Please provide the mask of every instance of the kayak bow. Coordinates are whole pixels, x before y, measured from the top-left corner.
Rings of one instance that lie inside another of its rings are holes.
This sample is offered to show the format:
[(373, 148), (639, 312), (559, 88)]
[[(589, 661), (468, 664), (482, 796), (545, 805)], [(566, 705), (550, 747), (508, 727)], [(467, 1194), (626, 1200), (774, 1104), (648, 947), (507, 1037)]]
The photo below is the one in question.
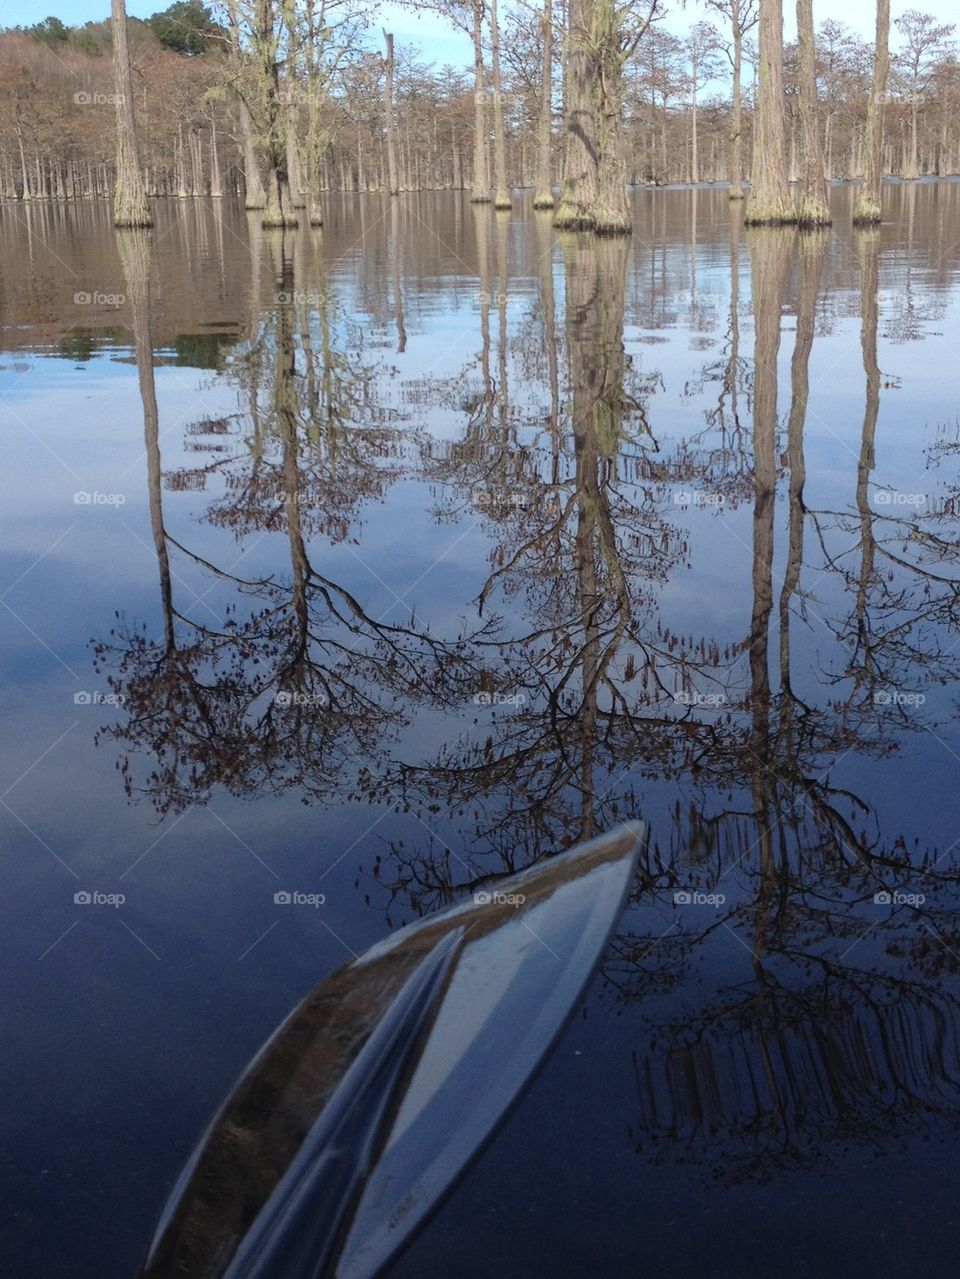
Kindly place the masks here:
[(605, 948), (632, 875), (643, 827), (633, 823), (544, 861), (445, 911), (401, 929), (319, 984), (277, 1030), (248, 1068), (211, 1124), (174, 1187), (141, 1272), (144, 1279), (374, 1279), (412, 1237), (495, 1131), (560, 1034)]

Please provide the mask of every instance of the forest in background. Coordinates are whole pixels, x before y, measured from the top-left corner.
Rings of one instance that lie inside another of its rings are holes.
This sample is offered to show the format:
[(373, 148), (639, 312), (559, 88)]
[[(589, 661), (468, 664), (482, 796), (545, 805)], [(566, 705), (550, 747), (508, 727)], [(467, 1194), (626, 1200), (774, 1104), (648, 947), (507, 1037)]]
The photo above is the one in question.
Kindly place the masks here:
[[(430, 0), (418, 6), (433, 22), (456, 26), (470, 34), (479, 53), (472, 68), (430, 65), (414, 45), (397, 42), (378, 27), (376, 9), (350, 0), (226, 0), (180, 0), (147, 20), (126, 19), (140, 158), (148, 194), (181, 197), (241, 195), (266, 126), (258, 119), (251, 75), (256, 25), (268, 12), (287, 170), (294, 203), (303, 208), (310, 190), (364, 191), (496, 188), (499, 164), (508, 188), (536, 187), (545, 150), (551, 186), (562, 181), (564, 93), (570, 69), (570, 14), (560, 3), (496, 5), (495, 0)], [(733, 182), (731, 136), (736, 131), (742, 155), (749, 157), (753, 138), (757, 71), (757, 0), (715, 0), (716, 23), (697, 22), (680, 36), (661, 25), (665, 10), (648, 2), (636, 39), (622, 39), (622, 141), (627, 183)], [(53, 17), (33, 26), (0, 31), (0, 199), (71, 199), (110, 196), (114, 185), (116, 126), (110, 19), (72, 29)], [(889, 85), (884, 96), (882, 166), (886, 175), (944, 175), (960, 172), (960, 69), (950, 27), (912, 10), (892, 25)], [(863, 171), (873, 47), (832, 17), (818, 24), (815, 46), (819, 141), (828, 178), (859, 178)], [(787, 42), (783, 52), (785, 160), (790, 180), (800, 180), (803, 154), (799, 47)], [(736, 126), (732, 67), (741, 60), (742, 121)]]

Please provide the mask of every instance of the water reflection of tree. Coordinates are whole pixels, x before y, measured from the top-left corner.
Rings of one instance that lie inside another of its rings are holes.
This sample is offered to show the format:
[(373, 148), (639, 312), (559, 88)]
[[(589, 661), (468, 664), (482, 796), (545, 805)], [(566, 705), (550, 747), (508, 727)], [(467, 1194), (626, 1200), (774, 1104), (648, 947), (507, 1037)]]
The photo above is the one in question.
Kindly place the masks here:
[[(527, 432), (521, 443), (502, 433), (496, 442), (501, 465), (491, 472), (490, 449), (469, 438), (425, 459), (429, 476), (449, 492), (471, 493), (494, 535), (491, 569), (478, 597), (483, 610), (495, 599), (529, 619), (512, 637), (490, 646), (489, 696), (506, 698), (485, 723), (443, 750), (432, 764), (401, 767), (395, 782), (404, 802), (423, 814), (436, 807), (476, 814), (465, 843), (494, 854), (492, 866), (508, 871), (550, 848), (587, 836), (634, 805), (633, 779), (624, 788), (608, 781), (639, 762), (676, 776), (684, 760), (705, 749), (716, 728), (692, 719), (677, 727), (673, 694), (690, 687), (695, 669), (704, 669), (719, 688), (724, 657), (713, 645), (694, 653), (655, 624), (655, 591), (685, 551), (684, 541), (666, 520), (657, 446), (646, 411), (651, 382), (626, 358), (623, 330), (628, 247), (618, 242), (584, 242), (572, 236), (561, 245), (565, 277), (563, 339), (558, 341), (552, 263), (544, 255), (537, 302), (544, 342), (567, 355), (568, 400), (560, 413), (559, 373), (548, 359), (550, 410), (545, 428)], [(448, 896), (453, 886), (442, 850), (435, 858), (419, 849), (395, 850), (391, 887), (419, 909)]]
[[(894, 1136), (929, 1137), (944, 1120), (959, 1121), (960, 1045), (957, 1034), (960, 991), (943, 979), (959, 971), (955, 920), (956, 872), (929, 850), (908, 850), (903, 837), (871, 842), (857, 833), (852, 814), (869, 815), (866, 802), (810, 774), (842, 750), (876, 751), (876, 741), (855, 732), (842, 708), (812, 709), (795, 696), (789, 626), (803, 558), (803, 435), (820, 254), (817, 242), (804, 241), (788, 427), (789, 497), (787, 564), (779, 601), (779, 696), (770, 687), (773, 539), (775, 372), (783, 276), (769, 231), (754, 245), (754, 299), (757, 333), (754, 427), (755, 476), (751, 688), (752, 811), (740, 831), (739, 847), (718, 845), (716, 862), (688, 871), (689, 891), (722, 891), (728, 900), (699, 927), (674, 920), (674, 931), (664, 935), (662, 912), (639, 898), (637, 916), (650, 915), (649, 930), (618, 936), (605, 976), (617, 998), (643, 1007), (634, 1060), (638, 1113), (633, 1125), (639, 1149), (656, 1160), (691, 1160), (720, 1180), (766, 1179), (820, 1161), (853, 1142), (883, 1147)], [(858, 468), (858, 496), (869, 461), (877, 412), (876, 307), (864, 296), (863, 345), (867, 390), (865, 445)], [(708, 990), (695, 1006), (672, 995), (680, 976), (697, 970)], [(873, 899), (877, 891), (913, 893), (919, 902), (894, 909)], [(712, 975), (740, 967), (740, 980)], [(876, 285), (867, 259), (864, 288)], [(729, 956), (730, 933), (740, 943)]]
[[(254, 357), (238, 378), (255, 407), (240, 449), (216, 454), (203, 475), (226, 474), (228, 496), (212, 504), (208, 518), (238, 531), (278, 530), (289, 543), (289, 577), (243, 578), (222, 569), (170, 538), (163, 519), (159, 438), (149, 327), (149, 242), (141, 239), (124, 260), (133, 308), (147, 443), (151, 520), (161, 577), (162, 640), (122, 618), (109, 639), (96, 644), (97, 659), (125, 700), (125, 720), (104, 733), (126, 749), (122, 771), (132, 792), (131, 754), (153, 755), (154, 766), (144, 788), (161, 812), (203, 800), (217, 784), (239, 794), (298, 786), (305, 796), (328, 797), (350, 783), (362, 789), (413, 700), (460, 706), (478, 682), (466, 637), (443, 640), (421, 627), (372, 616), (348, 588), (320, 570), (308, 544), (309, 533), (320, 530), (332, 540), (346, 535), (341, 523), (362, 501), (382, 492), (384, 482), (375, 451), (350, 438), (349, 424), (363, 370), (352, 369), (333, 343), (321, 292), (318, 347), (306, 337), (311, 296), (297, 285), (287, 246), (279, 236), (273, 247), (278, 265), (276, 301), (251, 347)], [(173, 547), (234, 592), (222, 619), (194, 593), (195, 606), (176, 607), (170, 553)], [(297, 366), (305, 354), (320, 361), (311, 381)], [(327, 517), (330, 509), (340, 513), (332, 528)], [(363, 407), (373, 405), (367, 389)]]
[[(804, 436), (825, 238), (769, 230), (750, 236), (754, 327), (749, 440), (740, 435), (737, 483), (752, 503), (751, 606), (741, 675), (711, 641), (664, 639), (649, 608), (650, 585), (670, 572), (676, 547), (660, 529), (652, 490), (639, 501), (619, 483), (632, 445), (651, 438), (646, 406), (629, 401), (615, 245), (566, 250), (566, 339), (572, 395), (559, 446), (570, 470), (540, 460), (516, 510), (507, 501), (485, 503), (497, 543), (482, 601), (509, 594), (523, 599), (539, 623), (500, 649), (494, 692), (526, 694), (523, 707), (493, 709), (490, 720), (428, 765), (399, 770), (398, 794), (419, 812), (460, 815), (468, 846), (496, 853), (485, 870), (507, 871), (626, 812), (642, 812), (645, 787), (681, 782), (690, 802), (675, 807), (672, 839), (651, 840), (642, 864), (629, 927), (615, 938), (603, 973), (607, 990), (633, 1010), (638, 1111), (630, 1120), (640, 1148), (653, 1159), (694, 1159), (714, 1178), (765, 1178), (828, 1157), (831, 1150), (855, 1142), (883, 1146), (892, 1132), (931, 1132), (936, 1121), (960, 1119), (956, 992), (944, 982), (957, 969), (953, 864), (894, 830), (877, 831), (870, 801), (833, 777), (843, 756), (877, 757), (898, 744), (876, 731), (877, 718), (850, 710), (859, 695), (856, 677), (814, 698), (793, 633), (816, 606), (803, 587), (811, 513), (806, 506)], [(395, 847), (377, 869), (387, 893), (420, 912), (450, 897), (463, 877), (441, 847)], [(780, 583), (774, 569), (779, 457), (777, 379), (782, 314), (794, 251), (800, 263), (786, 427), (785, 558)], [(863, 341), (867, 404), (853, 520), (864, 527), (864, 491), (877, 415), (876, 306), (868, 255), (865, 263)], [(724, 687), (743, 677), (747, 696), (713, 719), (670, 706), (669, 689)], [(482, 465), (466, 451), (438, 458), (431, 476), (468, 491)], [(670, 909), (675, 891), (724, 893), (717, 911)], [(707, 447), (686, 452), (685, 465), (707, 487), (715, 480), (717, 456)], [(862, 570), (843, 584), (861, 625), (867, 609)], [(892, 908), (873, 901), (876, 892), (924, 894), (926, 902)], [(825, 538), (824, 518), (816, 512), (814, 548)]]
[[(855, 514), (846, 510), (814, 511), (813, 519), (825, 569), (841, 581), (850, 611), (828, 622), (846, 658), (831, 674), (837, 684), (853, 683), (853, 694), (847, 698), (847, 715), (876, 720), (876, 707), (901, 694), (914, 694), (958, 678), (960, 658), (952, 642), (940, 639), (960, 626), (960, 578), (953, 567), (960, 557), (960, 537), (955, 524), (960, 509), (949, 497), (937, 502), (925, 494), (903, 493), (873, 480), (882, 377), (877, 352), (879, 314), (878, 291), (880, 238), (877, 232), (865, 231), (857, 235), (860, 270), (861, 348), (866, 390), (856, 479)], [(933, 706), (922, 715), (895, 714), (898, 732), (926, 727), (935, 721)]]
[[(344, 538), (362, 503), (383, 493), (395, 454), (369, 443), (350, 452), (356, 395), (334, 310), (297, 300), (316, 283), (287, 242), (273, 241), (278, 302), (259, 322), (235, 374), (249, 405), (243, 448), (214, 455), (206, 474), (238, 477), (214, 504), (218, 523), (243, 531), (270, 528), (288, 544), (290, 569), (281, 581), (219, 576), (233, 594), (228, 623), (211, 626), (175, 603), (174, 555), (190, 554), (165, 531), (146, 303), (134, 311), (147, 434), (151, 508), (165, 622), (162, 642), (124, 624), (100, 652), (128, 700), (129, 722), (113, 734), (127, 749), (157, 756), (147, 789), (161, 808), (179, 807), (222, 783), (239, 792), (295, 786), (308, 796), (356, 790), (410, 807), (430, 825), (459, 828), (461, 847), (478, 854), (469, 873), (441, 842), (394, 845), (375, 868), (386, 895), (422, 912), (486, 875), (512, 870), (670, 794), (675, 802), (646, 849), (628, 924), (615, 939), (603, 973), (608, 993), (630, 1011), (636, 1031), (637, 1144), (655, 1159), (692, 1158), (717, 1177), (755, 1178), (814, 1161), (845, 1142), (885, 1143), (892, 1132), (958, 1120), (957, 961), (953, 862), (894, 829), (878, 830), (872, 799), (841, 781), (843, 758), (875, 759), (900, 747), (901, 720), (882, 721), (871, 694), (885, 682), (951, 674), (949, 642), (927, 642), (955, 624), (948, 512), (881, 511), (870, 498), (882, 379), (877, 362), (877, 239), (859, 238), (865, 409), (851, 506), (834, 512), (808, 509), (804, 442), (825, 240), (772, 230), (750, 234), (754, 359), (743, 355), (736, 290), (716, 381), (725, 438), (693, 437), (677, 461), (657, 441), (650, 381), (629, 360), (623, 339), (628, 246), (572, 238), (561, 243), (562, 289), (544, 252), (534, 307), (538, 316), (511, 331), (505, 231), (478, 214), (481, 349), (467, 394), (449, 384), (411, 389), (462, 409), (463, 435), (446, 450), (420, 443), (422, 474), (442, 495), (438, 512), (480, 514), (493, 549), (479, 604), (510, 628), (443, 643), (418, 626), (379, 622), (322, 569), (310, 537)], [(750, 505), (750, 601), (741, 642), (671, 634), (657, 616), (658, 593), (686, 552), (683, 534), (666, 519), (664, 482), (676, 477)], [(476, 689), (495, 702), (432, 760), (388, 761), (385, 743), (411, 703), (441, 702), (451, 719)], [(782, 316), (793, 262), (798, 264), (789, 412), (779, 425), (777, 375)], [(801, 625), (814, 620), (834, 638), (834, 668), (805, 672)], [(675, 891), (724, 893), (720, 910), (675, 908)], [(926, 902), (892, 909), (873, 904), (877, 890), (924, 893)], [(721, 711), (690, 706), (695, 691), (728, 696)], [(523, 390), (509, 361), (539, 373)], [(135, 268), (127, 263), (130, 298), (144, 297)], [(277, 690), (299, 695), (286, 709), (272, 701)], [(778, 508), (786, 539), (778, 575)], [(813, 572), (832, 590), (805, 588)]]

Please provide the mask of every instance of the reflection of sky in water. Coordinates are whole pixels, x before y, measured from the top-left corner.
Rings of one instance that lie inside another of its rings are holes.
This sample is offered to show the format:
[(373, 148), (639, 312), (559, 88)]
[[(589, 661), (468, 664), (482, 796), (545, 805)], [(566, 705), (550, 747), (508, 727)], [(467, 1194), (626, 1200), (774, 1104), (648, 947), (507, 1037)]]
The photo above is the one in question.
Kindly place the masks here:
[[(152, 1209), (223, 1089), (274, 1024), (317, 978), (385, 933), (386, 890), (369, 872), (391, 846), (472, 853), (473, 818), (441, 800), (418, 816), (347, 796), (306, 808), (298, 792), (212, 800), (159, 820), (148, 801), (127, 804), (116, 768), (118, 744), (91, 742), (110, 707), (74, 705), (77, 690), (109, 691), (91, 665), (90, 639), (107, 637), (118, 610), (153, 637), (161, 633), (157, 564), (150, 527), (142, 412), (126, 311), (92, 317), (71, 303), (76, 290), (121, 290), (113, 232), (86, 207), (74, 237), (68, 209), (0, 210), (0, 247), (11, 278), (0, 302), (0, 425), (3, 431), (3, 763), (5, 871), (0, 978), (14, 1008), (2, 1084), (16, 1216), (28, 1239), (6, 1268), (64, 1274), (36, 1230), (54, 1209), (78, 1241), (75, 1274), (127, 1273), (148, 1230)], [(464, 1223), (488, 1240), (492, 1202), (504, 1226), (487, 1273), (532, 1274), (532, 1249), (552, 1247), (550, 1274), (571, 1274), (591, 1250), (604, 1258), (665, 1259), (665, 1244), (639, 1207), (650, 1204), (665, 1236), (722, 1212), (738, 1237), (760, 1216), (747, 1266), (734, 1243), (714, 1273), (761, 1273), (776, 1234), (831, 1208), (839, 1177), (856, 1231), (869, 1235), (868, 1178), (887, 1217), (937, 1198), (938, 1149), (895, 1125), (897, 1140), (859, 1150), (856, 1128), (810, 1139), (823, 1156), (767, 1185), (748, 1180), (712, 1199), (700, 1174), (740, 1155), (736, 1141), (704, 1121), (693, 1170), (658, 1146), (639, 1071), (652, 1035), (757, 981), (751, 958), (756, 867), (728, 869), (733, 844), (696, 851), (704, 829), (688, 816), (736, 812), (748, 850), (749, 768), (731, 767), (719, 782), (673, 758), (658, 777), (655, 758), (595, 779), (650, 821), (662, 870), (708, 888), (720, 873), (738, 940), (721, 925), (684, 953), (709, 911), (686, 917), (652, 868), (650, 890), (624, 918), (653, 958), (633, 967), (636, 998), (615, 1013), (617, 961), (519, 1115), (398, 1275), (449, 1257)], [(508, 428), (548, 475), (549, 372), (543, 330), (544, 252), (555, 297), (561, 414), (571, 411), (567, 249), (541, 232), (526, 213), (489, 228), (479, 255), (471, 208), (439, 195), (407, 202), (395, 225), (369, 200), (361, 243), (358, 201), (340, 201), (306, 253), (291, 246), (296, 287), (320, 288), (322, 254), (331, 304), (330, 341), (348, 369), (373, 369), (354, 422), (403, 431), (400, 456), (382, 459), (383, 494), (348, 507), (346, 538), (306, 537), (313, 567), (348, 588), (372, 616), (448, 638), (477, 621), (476, 600), (503, 538), (515, 537), (538, 513), (492, 517), (442, 476), (483, 385), (482, 326), (489, 332), (489, 379), (509, 386)], [(225, 204), (219, 233), (213, 214), (179, 210), (156, 231), (153, 322), (163, 472), (249, 457), (248, 398), (238, 385), (252, 328), (251, 289), (265, 326), (261, 406), (273, 376), (271, 247), (263, 243), (253, 283), (244, 217)], [(956, 256), (950, 232), (960, 187), (951, 183), (888, 192), (896, 222), (882, 228), (877, 359), (882, 378), (870, 510), (910, 521), (928, 503), (875, 502), (879, 491), (943, 501), (950, 493), (955, 455), (930, 456), (956, 437)], [(809, 370), (803, 568), (791, 623), (793, 693), (820, 710), (848, 686), (826, 684), (843, 666), (852, 587), (827, 567), (813, 526), (818, 519), (831, 553), (856, 547), (856, 488), (864, 405), (858, 245), (847, 228), (850, 190), (834, 191), (841, 213), (824, 257)], [(703, 430), (720, 388), (700, 373), (727, 356), (731, 252), (725, 192), (698, 193), (695, 250), (691, 245), (691, 194), (638, 195), (638, 232), (629, 248), (623, 343), (662, 462)], [(910, 853), (946, 854), (956, 836), (952, 796), (958, 756), (953, 684), (929, 684), (919, 661), (900, 663), (927, 701), (920, 711), (880, 711), (857, 726), (875, 743), (878, 724), (894, 752), (814, 750), (805, 776), (863, 798), (850, 832), (888, 850), (901, 834)], [(751, 620), (754, 504), (749, 492), (716, 510), (689, 477), (660, 485), (654, 505), (668, 528), (687, 531), (688, 547), (663, 580), (639, 583), (643, 625), (727, 647), (743, 645)], [(765, 963), (786, 990), (811, 990), (827, 956), (917, 982), (917, 1002), (955, 980), (904, 952), (918, 938), (943, 957), (921, 923), (895, 937), (876, 922), (850, 859), (804, 889), (796, 951), (785, 957), (768, 936)], [(204, 492), (163, 490), (167, 534), (198, 557), (252, 577), (290, 578), (290, 545), (283, 529), (236, 534), (202, 519), (227, 486), (215, 473)], [(769, 678), (778, 691), (778, 608), (788, 548), (787, 424), (798, 299), (798, 250), (788, 237), (794, 266), (785, 283), (777, 373), (779, 425)], [(387, 753), (417, 764), (525, 720), (513, 707), (479, 711), (468, 699), (461, 709), (418, 706)], [(236, 590), (174, 548), (174, 597), (184, 612), (219, 617)], [(532, 628), (548, 570), (527, 563), (527, 577), (488, 603), (513, 634)], [(232, 334), (224, 372), (171, 364), (186, 335)], [(750, 235), (739, 237), (740, 356), (747, 376), (753, 351)], [(558, 1185), (596, 1225), (575, 1242), (550, 1194), (530, 1179)], [(741, 1024), (717, 1096), (759, 1061)], [(873, 1242), (853, 1258), (827, 1225), (814, 1234), (849, 1266), (819, 1273), (867, 1274)], [(921, 654), (950, 656), (956, 635), (938, 621), (912, 635)], [(279, 888), (326, 893), (326, 911), (275, 909)], [(673, 1274), (704, 1272), (705, 1226), (690, 1234)], [(126, 893), (122, 911), (74, 907), (78, 888)], [(102, 1260), (103, 1202), (120, 1216), (114, 1257)], [(111, 330), (81, 363), (70, 327)], [(943, 1083), (941, 1138), (955, 1150), (955, 1100)], [(405, 349), (400, 353), (391, 257), (398, 244)], [(890, 1042), (933, 1025), (912, 1004)], [(738, 393), (743, 440), (750, 447), (753, 402), (745, 384)], [(76, 491), (123, 495), (122, 505), (74, 504)], [(190, 433), (200, 419), (229, 419), (226, 437)], [(917, 549), (908, 526), (886, 549), (907, 559)], [(731, 678), (742, 693), (751, 685), (745, 649)], [(887, 985), (874, 994), (881, 1008), (913, 993)], [(403, 893), (388, 911), (393, 926), (412, 913)], [(503, 793), (470, 800), (494, 816)], [(502, 265), (510, 278), (503, 308), (496, 302)], [(316, 354), (324, 337), (315, 312), (309, 330)], [(150, 764), (142, 754), (130, 766), (142, 785)], [(623, 481), (620, 494), (641, 500), (645, 486)], [(936, 912), (952, 905), (949, 887), (937, 887)], [(950, 551), (931, 567), (951, 577)], [(803, 823), (786, 842), (812, 839)], [(883, 563), (899, 584), (903, 565)], [(190, 445), (225, 444), (226, 455)]]

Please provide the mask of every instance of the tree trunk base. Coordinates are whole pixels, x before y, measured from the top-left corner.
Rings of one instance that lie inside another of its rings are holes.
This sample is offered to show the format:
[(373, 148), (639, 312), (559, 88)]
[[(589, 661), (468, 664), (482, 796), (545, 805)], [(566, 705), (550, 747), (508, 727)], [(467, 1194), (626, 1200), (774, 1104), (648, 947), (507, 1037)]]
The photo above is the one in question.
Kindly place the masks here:
[(747, 193), (742, 189), (731, 187), (728, 193), (728, 199), (734, 201), (745, 200), (747, 197)]
[(853, 226), (875, 226), (881, 223), (881, 210), (879, 202), (867, 197), (860, 197), (856, 204), (853, 217)]
[(533, 208), (536, 210), (551, 210), (555, 208), (555, 199), (552, 192), (541, 192), (536, 195), (533, 202)]
[(797, 207), (796, 216), (797, 224), (802, 228), (813, 228), (826, 227), (832, 225), (832, 217), (828, 208), (822, 201), (808, 197), (801, 199)]
[(508, 211), (512, 209), (512, 200), (508, 195), (501, 193), (496, 196), (494, 203), (495, 209), (501, 211)]
[(622, 209), (598, 206), (593, 215), (593, 229), (596, 235), (607, 236), (627, 235), (632, 234), (633, 227), (632, 219), (628, 212)]
[(492, 202), (489, 193), (478, 192), (474, 191), (470, 197), (470, 202), (474, 204), (484, 204)]
[(752, 193), (747, 200), (744, 223), (753, 226), (774, 226), (793, 225), (797, 223), (798, 217), (796, 210), (789, 200), (773, 199), (768, 201), (756, 198)]
[(153, 226), (153, 218), (143, 191), (138, 182), (132, 190), (119, 184), (114, 192), (113, 225), (118, 228), (145, 228)]
[(267, 212), (261, 220), (261, 226), (265, 229), (292, 229), (297, 228), (299, 224), (299, 220), (295, 214), (291, 212), (287, 213), (271, 213)]
[(595, 218), (591, 213), (569, 202), (562, 201), (553, 219), (553, 224), (557, 229), (574, 231), (593, 230), (595, 225)]

